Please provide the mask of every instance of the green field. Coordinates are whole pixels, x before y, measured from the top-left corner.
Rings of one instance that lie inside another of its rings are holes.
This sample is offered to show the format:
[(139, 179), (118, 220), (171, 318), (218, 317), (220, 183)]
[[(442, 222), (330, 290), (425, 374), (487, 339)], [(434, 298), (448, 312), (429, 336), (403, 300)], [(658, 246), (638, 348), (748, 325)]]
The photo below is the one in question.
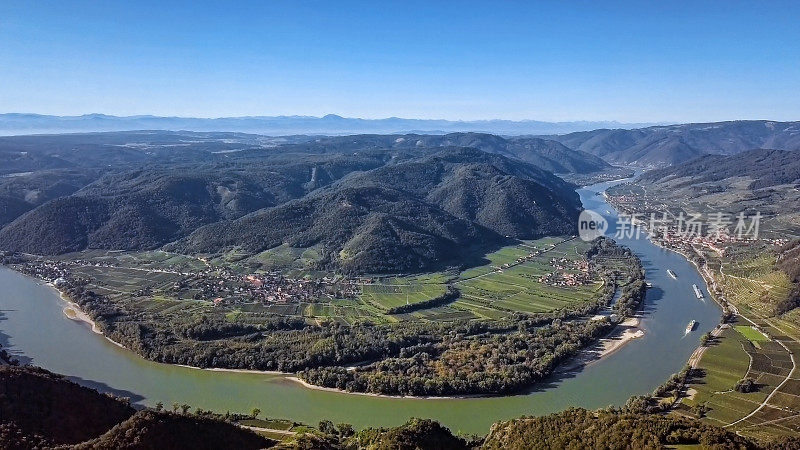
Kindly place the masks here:
[[(550, 263), (553, 258), (573, 262), (581, 260), (588, 244), (578, 240), (558, 240), (552, 237), (538, 241), (528, 241), (512, 247), (506, 247), (497, 252), (487, 255), (489, 264), (462, 272), (455, 284), (462, 291), (462, 296), (453, 306), (459, 309), (466, 310), (477, 316), (492, 319), (504, 317), (514, 312), (535, 313), (549, 312), (588, 302), (597, 300), (602, 286), (599, 281), (587, 285), (571, 286), (554, 286), (539, 282), (539, 278), (556, 270)], [(575, 274), (580, 270), (568, 268), (560, 271)]]
[(682, 402), (687, 406), (704, 405), (709, 408), (705, 419), (718, 425), (726, 425), (745, 415), (756, 408), (757, 404), (767, 396), (761, 392), (743, 394), (733, 390), (736, 382), (748, 376), (748, 371), (750, 364), (750, 357), (745, 348), (745, 344), (749, 344), (748, 340), (728, 327), (709, 347), (705, 352), (698, 366), (704, 377), (689, 386), (694, 392)]
[[(228, 322), (258, 324), (276, 315), (304, 317), (309, 323), (333, 322), (352, 324), (363, 322), (386, 323), (409, 320), (440, 321), (467, 320), (499, 320), (517, 313), (548, 313), (599, 300), (603, 285), (595, 275), (582, 274), (577, 265), (585, 262), (584, 252), (589, 245), (581, 240), (548, 237), (507, 246), (485, 256), (485, 264), (462, 271), (440, 272), (407, 276), (364, 277), (358, 281), (359, 295), (355, 298), (335, 298), (331, 296), (294, 303), (263, 303), (238, 294), (235, 288), (220, 296), (224, 305), (216, 308), (199, 287), (175, 288), (187, 277), (202, 270), (213, 275), (224, 270), (243, 275), (282, 266), (284, 276), (292, 278), (311, 278), (334, 275), (301, 268), (315, 262), (319, 256), (319, 248), (302, 249), (280, 246), (245, 260), (235, 251), (209, 260), (160, 251), (132, 252), (88, 251), (62, 258), (73, 262), (72, 272), (90, 280), (91, 289), (133, 310), (162, 317), (196, 317), (207, 314), (216, 315)], [(461, 296), (449, 305), (433, 307), (402, 314), (387, 314), (390, 309), (433, 299), (445, 293), (449, 284), (461, 290)], [(584, 276), (580, 283), (569, 286), (541, 282), (540, 278), (548, 274)], [(607, 261), (612, 267), (615, 261)]]
[(375, 280), (371, 282), (365, 282), (362, 286), (362, 299), (363, 303), (373, 306), (379, 310), (384, 311), (400, 306), (428, 300), (438, 297), (446, 292), (446, 283), (451, 277), (443, 273), (434, 273), (411, 277), (392, 277)]
[(752, 343), (758, 347), (760, 342), (768, 341), (770, 339), (752, 326), (736, 326), (735, 329)]
[[(792, 356), (783, 345), (793, 352), (800, 352), (800, 345), (765, 321), (757, 325), (773, 336), (772, 341), (752, 327), (741, 325), (726, 329), (720, 338), (716, 339), (703, 355), (699, 366), (704, 376), (691, 384), (690, 398), (685, 398), (678, 412), (695, 416), (693, 406), (701, 404), (709, 408), (703, 420), (753, 437), (764, 438), (795, 433), (800, 429), (800, 380), (797, 372), (792, 373)], [(753, 379), (757, 387), (756, 392), (742, 393), (732, 390), (737, 381), (745, 377)], [(774, 390), (775, 392), (766, 405), (748, 419), (739, 421), (758, 408)]]

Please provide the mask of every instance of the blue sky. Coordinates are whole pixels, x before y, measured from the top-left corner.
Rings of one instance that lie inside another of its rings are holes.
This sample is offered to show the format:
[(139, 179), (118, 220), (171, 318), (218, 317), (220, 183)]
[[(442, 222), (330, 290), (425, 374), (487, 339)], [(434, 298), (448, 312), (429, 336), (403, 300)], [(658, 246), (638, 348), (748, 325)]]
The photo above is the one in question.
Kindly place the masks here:
[(354, 117), (376, 118), (388, 116), (457, 119), (615, 120), (633, 122), (751, 119), (800, 120), (800, 2), (651, 2), (647, 1), (525, 2), (346, 2), (260, 1), (256, 2), (84, 1), (59, 2), (3, 0), (0, 4), (0, 112), (143, 114), (213, 117), (249, 115), (321, 115), (332, 113)]

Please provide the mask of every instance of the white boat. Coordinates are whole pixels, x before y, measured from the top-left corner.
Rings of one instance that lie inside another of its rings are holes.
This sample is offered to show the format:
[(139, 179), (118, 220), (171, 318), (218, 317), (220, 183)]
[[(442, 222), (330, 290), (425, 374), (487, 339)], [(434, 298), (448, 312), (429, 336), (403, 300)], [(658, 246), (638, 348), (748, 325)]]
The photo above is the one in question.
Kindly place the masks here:
[(696, 295), (698, 299), (703, 299), (704, 296), (702, 292), (696, 284), (693, 284), (692, 286)]
[(674, 279), (677, 279), (677, 277), (675, 273), (670, 269), (667, 269), (667, 272), (670, 277)]
[(652, 283), (648, 282), (644, 283), (647, 285), (645, 286), (649, 288), (653, 287)]
[(695, 320), (691, 320), (687, 326), (685, 332), (687, 334), (694, 330), (695, 326), (696, 326), (696, 322)]

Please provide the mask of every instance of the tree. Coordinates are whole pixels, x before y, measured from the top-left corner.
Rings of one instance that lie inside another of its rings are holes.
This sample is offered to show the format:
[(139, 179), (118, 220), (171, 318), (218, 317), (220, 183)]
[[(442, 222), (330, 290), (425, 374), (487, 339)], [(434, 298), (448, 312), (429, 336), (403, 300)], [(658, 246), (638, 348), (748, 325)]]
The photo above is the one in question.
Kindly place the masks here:
[(756, 385), (755, 381), (750, 378), (745, 378), (738, 381), (735, 386), (734, 389), (739, 392), (744, 393), (749, 393), (755, 391)]
[(186, 404), (182, 404), (180, 407), (184, 415), (187, 414), (188, 410), (190, 409), (190, 405)]
[(702, 346), (707, 346), (710, 341), (711, 341), (713, 337), (710, 332), (708, 332), (702, 335), (700, 340)]
[(251, 412), (251, 414), (254, 419), (258, 418), (258, 417), (261, 412), (262, 411), (258, 408), (253, 408)]
[(354, 435), (355, 431), (352, 425), (348, 423), (339, 423), (337, 426), (338, 432), (341, 437), (345, 437), (346, 438)]
[(180, 406), (179, 403), (175, 402), (174, 404), (173, 402), (172, 409), (173, 413), (177, 413), (178, 410)]
[(701, 418), (706, 417), (705, 416), (708, 411), (708, 407), (704, 404), (699, 404), (694, 407), (694, 411), (696, 415), (697, 414), (698, 418)]
[(319, 422), (318, 427), (320, 431), (324, 434), (328, 435), (332, 435), (337, 434), (337, 431), (333, 423), (329, 420), (323, 420)]
[(156, 411), (160, 412), (161, 411), (163, 410), (164, 406), (162, 402), (157, 402), (156, 406), (155, 407)]

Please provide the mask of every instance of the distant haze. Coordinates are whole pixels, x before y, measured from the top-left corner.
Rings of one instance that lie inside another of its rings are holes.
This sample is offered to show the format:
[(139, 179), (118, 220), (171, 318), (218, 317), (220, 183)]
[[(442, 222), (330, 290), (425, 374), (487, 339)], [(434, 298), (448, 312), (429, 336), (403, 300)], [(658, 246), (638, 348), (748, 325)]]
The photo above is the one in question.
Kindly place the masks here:
[(16, 113), (0, 114), (0, 135), (13, 135), (113, 131), (148, 130), (225, 131), (272, 135), (313, 134), (326, 135), (336, 135), (370, 133), (410, 133), (436, 134), (455, 132), (481, 132), (505, 135), (530, 135), (559, 134), (600, 129), (630, 129), (656, 125), (652, 123), (622, 123), (611, 121), (589, 121), (549, 122), (530, 120), (519, 121), (499, 120), (457, 121), (430, 119), (415, 119), (399, 118), (371, 119), (347, 118), (331, 114), (323, 117), (303, 116), (262, 116), (207, 118), (142, 116), (116, 116), (100, 114), (89, 114), (77, 116), (62, 116)]

